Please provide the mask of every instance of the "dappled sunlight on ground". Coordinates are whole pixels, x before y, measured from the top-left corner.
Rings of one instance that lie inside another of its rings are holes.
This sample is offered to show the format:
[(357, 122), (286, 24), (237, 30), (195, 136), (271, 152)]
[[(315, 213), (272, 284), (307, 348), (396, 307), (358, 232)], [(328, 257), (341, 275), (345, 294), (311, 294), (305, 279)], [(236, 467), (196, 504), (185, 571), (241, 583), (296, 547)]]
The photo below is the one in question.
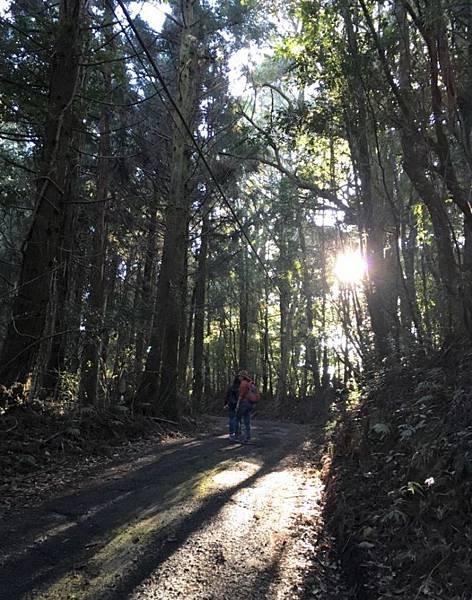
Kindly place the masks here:
[[(104, 470), (104, 477), (85, 482), (83, 490), (55, 499), (35, 516), (34, 509), (29, 520), (6, 531), (10, 553), (4, 560), (6, 586), (0, 589), (0, 597), (48, 600), (70, 598), (81, 600), (145, 599), (170, 600), (174, 598), (228, 600), (303, 598), (304, 574), (317, 552), (312, 543), (314, 527), (320, 527), (322, 487), (317, 470), (308, 476), (306, 466), (298, 457), (304, 441), (304, 428), (265, 422), (255, 428), (255, 442), (249, 446), (234, 445), (218, 432), (214, 436), (162, 446), (160, 453), (154, 451), (132, 463), (126, 462)], [(32, 541), (20, 545), (21, 526)], [(20, 581), (26, 562), (30, 565), (30, 576)]]
[[(301, 598), (297, 585), (302, 589), (303, 578), (297, 583), (292, 572), (296, 568), (307, 566), (305, 555), (296, 544), (297, 540), (293, 535), (293, 525), (303, 519), (318, 517), (320, 512), (318, 507), (322, 489), (321, 483), (307, 484), (303, 471), (287, 463), (283, 468), (265, 474), (253, 480), (250, 485), (240, 487), (202, 529), (196, 531), (136, 589), (132, 598), (136, 600), (150, 598), (180, 598), (193, 599), (208, 598), (221, 599), (272, 598), (276, 599)], [(248, 461), (239, 461), (234, 465), (214, 475), (207, 485), (221, 492), (238, 485), (252, 474), (257, 474), (258, 466)]]
[(246, 472), (242, 470), (225, 470), (213, 476), (212, 481), (218, 486), (224, 487), (229, 486), (233, 486), (238, 484), (242, 482), (247, 476)]

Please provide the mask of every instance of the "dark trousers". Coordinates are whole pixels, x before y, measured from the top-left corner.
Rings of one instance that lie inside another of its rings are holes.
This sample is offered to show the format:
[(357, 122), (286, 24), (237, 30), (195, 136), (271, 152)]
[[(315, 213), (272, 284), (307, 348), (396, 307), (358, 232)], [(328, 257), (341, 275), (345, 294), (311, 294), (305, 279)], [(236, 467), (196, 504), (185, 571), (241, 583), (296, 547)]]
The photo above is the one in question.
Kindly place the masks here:
[(248, 400), (243, 399), (240, 403), (239, 408), (237, 412), (238, 424), (238, 433), (241, 434), (241, 421), (244, 425), (245, 433), (245, 440), (250, 440), (251, 436), (251, 419), (252, 403)]
[(232, 435), (236, 435), (238, 432), (238, 418), (236, 412), (236, 408), (237, 404), (235, 403), (231, 403), (228, 405), (229, 429), (229, 434)]

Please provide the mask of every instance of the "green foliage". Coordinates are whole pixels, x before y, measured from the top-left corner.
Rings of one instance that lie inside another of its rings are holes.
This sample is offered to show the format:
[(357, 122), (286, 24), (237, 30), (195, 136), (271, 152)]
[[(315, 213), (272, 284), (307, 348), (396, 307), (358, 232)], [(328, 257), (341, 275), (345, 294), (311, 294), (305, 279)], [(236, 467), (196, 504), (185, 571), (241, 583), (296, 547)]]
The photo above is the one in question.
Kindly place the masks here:
[(390, 434), (391, 432), (391, 428), (389, 424), (380, 422), (379, 422), (372, 424), (371, 429), (372, 431), (377, 434), (382, 438), (384, 438)]
[[(471, 439), (472, 418), (451, 410), (451, 398), (460, 398), (465, 382), (470, 382), (470, 373), (462, 370), (468, 360), (460, 350), (448, 363), (438, 354), (432, 362), (436, 365), (428, 370), (418, 359), (410, 358), (408, 368), (386, 370), (380, 378), (366, 380), (360, 406), (339, 425), (334, 449), (335, 457), (330, 478), (337, 483), (328, 502), (337, 526), (338, 544), (348, 552), (353, 545), (363, 551), (362, 562), (368, 565), (364, 580), (357, 574), (358, 580), (377, 597), (394, 598), (394, 590), (402, 589), (406, 597), (415, 597), (423, 580), (436, 590), (433, 598), (443, 598), (446, 589), (450, 597), (459, 598), (464, 591), (464, 575), (470, 567), (467, 540), (472, 533), (468, 516), (472, 473), (469, 447), (463, 441)], [(379, 412), (390, 416), (388, 429), (385, 422), (375, 420)], [(417, 396), (427, 390), (431, 393), (427, 402)], [(357, 436), (352, 433), (353, 417), (355, 417)], [(346, 448), (347, 427), (350, 442)], [(359, 523), (369, 524), (361, 529)], [(386, 570), (392, 575), (385, 578)], [(378, 436), (383, 440), (380, 446)]]

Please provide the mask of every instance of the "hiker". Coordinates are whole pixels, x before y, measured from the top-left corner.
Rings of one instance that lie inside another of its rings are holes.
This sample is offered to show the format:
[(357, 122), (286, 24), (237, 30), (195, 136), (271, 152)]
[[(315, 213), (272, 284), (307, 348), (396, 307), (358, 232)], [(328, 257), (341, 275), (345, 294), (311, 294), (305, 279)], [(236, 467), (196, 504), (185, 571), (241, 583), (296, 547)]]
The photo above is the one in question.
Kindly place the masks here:
[(234, 440), (237, 436), (238, 432), (238, 418), (236, 413), (236, 409), (238, 401), (239, 395), (239, 390), (241, 381), (238, 375), (236, 375), (232, 384), (228, 388), (226, 395), (225, 402), (224, 406), (228, 408), (228, 412), (229, 420), (228, 424), (229, 430), (229, 438)]
[[(259, 399), (260, 395), (254, 383), (246, 370), (241, 370), (238, 375), (240, 380), (239, 395), (236, 409), (236, 413), (238, 425), (238, 432), (241, 436), (241, 443), (248, 443), (251, 438), (251, 412), (254, 405)], [(242, 435), (241, 426), (241, 420), (244, 424), (245, 436)]]

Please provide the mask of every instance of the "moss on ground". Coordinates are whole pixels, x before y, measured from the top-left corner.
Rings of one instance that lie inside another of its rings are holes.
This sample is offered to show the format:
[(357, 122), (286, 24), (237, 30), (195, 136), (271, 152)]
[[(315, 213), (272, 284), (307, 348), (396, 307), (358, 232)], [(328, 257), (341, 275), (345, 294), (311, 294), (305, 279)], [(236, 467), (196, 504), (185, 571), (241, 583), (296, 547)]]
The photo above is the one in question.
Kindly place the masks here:
[(105, 540), (100, 538), (88, 545), (92, 553), (83, 563), (64, 575), (50, 587), (37, 595), (38, 600), (63, 600), (67, 598), (82, 600), (97, 597), (107, 590), (113, 589), (132, 568), (153, 541), (161, 535), (163, 543), (172, 538), (173, 525), (178, 526), (184, 512), (196, 508), (216, 487), (215, 476), (234, 465), (232, 460), (227, 460), (207, 469), (208, 458), (202, 457), (187, 466), (188, 474), (182, 482), (182, 470), (175, 474), (180, 483), (168, 479), (154, 505), (149, 506), (132, 521), (110, 532)]

